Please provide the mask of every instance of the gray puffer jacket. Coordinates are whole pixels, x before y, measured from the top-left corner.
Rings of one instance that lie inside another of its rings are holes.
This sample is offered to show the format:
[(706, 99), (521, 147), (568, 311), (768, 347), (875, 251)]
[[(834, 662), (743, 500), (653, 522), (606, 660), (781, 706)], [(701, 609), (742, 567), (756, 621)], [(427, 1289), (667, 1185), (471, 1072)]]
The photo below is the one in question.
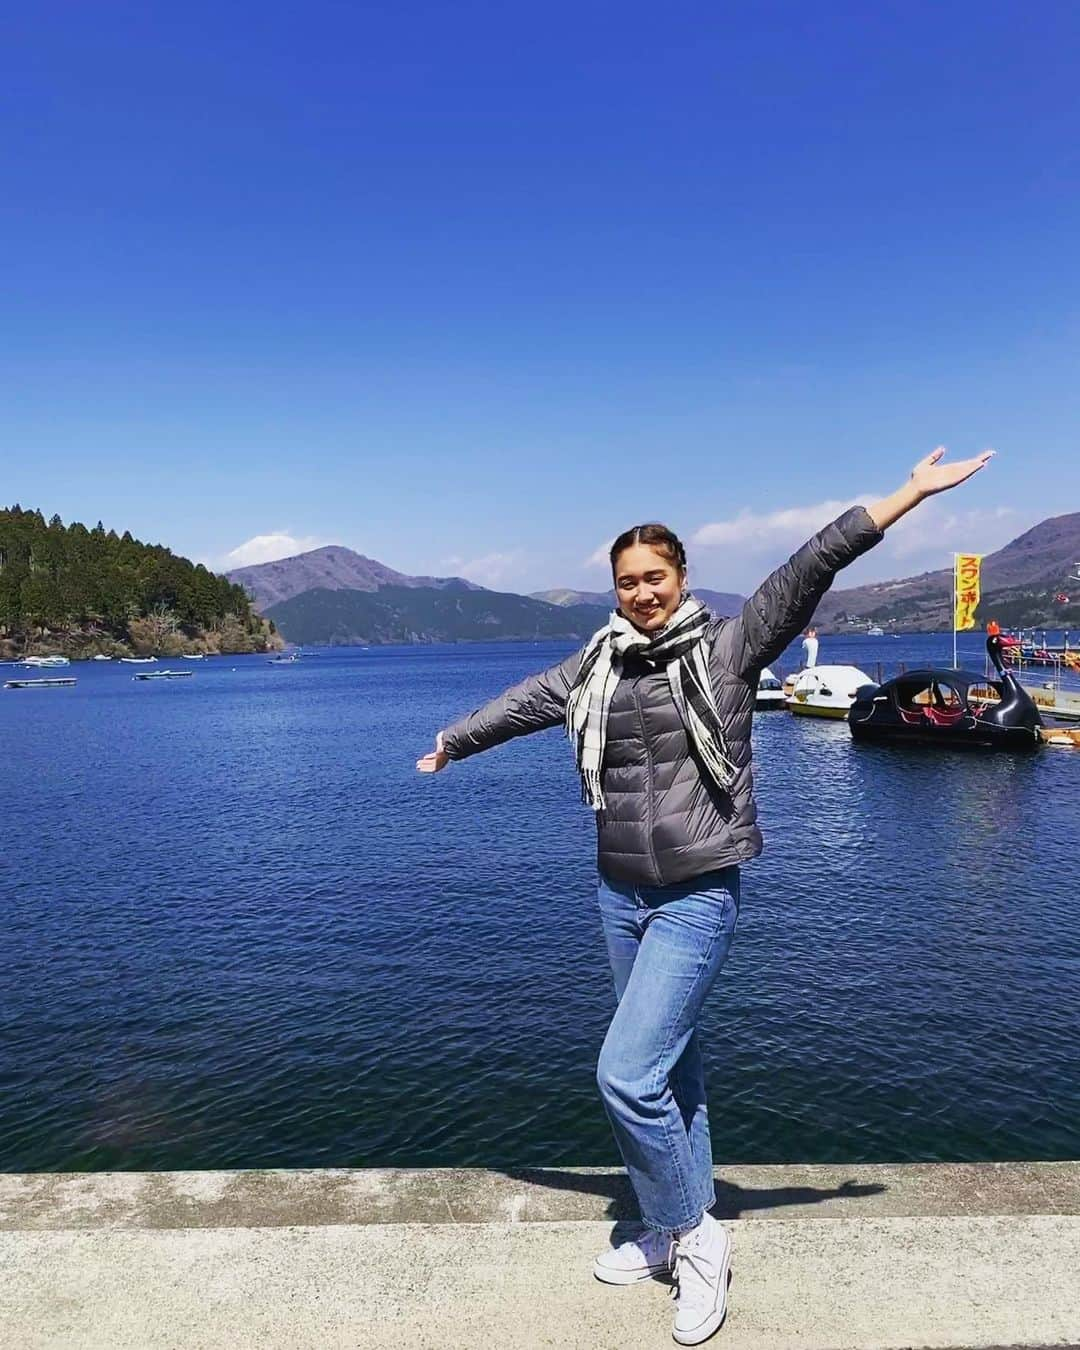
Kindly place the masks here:
[[(753, 796), (750, 731), (758, 675), (806, 626), (837, 573), (883, 537), (865, 508), (851, 508), (809, 540), (756, 590), (737, 617), (715, 620), (707, 631), (713, 689), (737, 775), (729, 793), (718, 789), (700, 767), (672, 699), (666, 671), (629, 658), (611, 700), (603, 767), (604, 810), (598, 814), (598, 866), (607, 877), (639, 885), (667, 885), (758, 856), (763, 848)], [(582, 650), (557, 665), (514, 686), (444, 731), (444, 747), (451, 760), (459, 760), (513, 738), (562, 723), (568, 694), (581, 663)]]

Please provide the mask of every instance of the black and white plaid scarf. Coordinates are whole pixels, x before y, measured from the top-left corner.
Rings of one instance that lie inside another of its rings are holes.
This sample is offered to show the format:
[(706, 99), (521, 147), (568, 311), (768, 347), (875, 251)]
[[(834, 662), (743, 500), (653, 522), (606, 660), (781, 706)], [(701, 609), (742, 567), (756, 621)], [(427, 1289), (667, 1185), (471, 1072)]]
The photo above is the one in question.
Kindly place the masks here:
[(595, 633), (587, 644), (580, 669), (567, 697), (565, 723), (582, 779), (582, 797), (596, 812), (604, 808), (601, 778), (608, 716), (612, 695), (622, 672), (623, 659), (630, 651), (657, 665), (665, 665), (673, 700), (691, 741), (713, 781), (724, 790), (730, 789), (737, 769), (731, 761), (708, 672), (708, 644), (702, 640), (711, 617), (707, 607), (688, 593), (668, 623), (653, 635), (640, 632), (618, 610), (613, 613), (609, 624)]

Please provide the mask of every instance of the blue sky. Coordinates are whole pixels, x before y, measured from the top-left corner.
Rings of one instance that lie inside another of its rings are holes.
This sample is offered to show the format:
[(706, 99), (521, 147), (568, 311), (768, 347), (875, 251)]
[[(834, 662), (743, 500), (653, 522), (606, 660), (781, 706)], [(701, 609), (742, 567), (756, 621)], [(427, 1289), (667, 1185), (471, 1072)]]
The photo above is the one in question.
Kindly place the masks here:
[(1076, 95), (1080, 8), (1072, 3), (679, 4), (314, 3), (27, 6), (7, 13), (1, 68), (4, 272), (0, 499), (117, 527), (220, 566), (337, 541), (408, 572), (460, 572), (505, 589), (607, 584), (593, 553), (627, 524), (659, 517), (690, 540), (692, 574), (704, 585), (745, 590), (841, 504), (890, 490), (939, 441), (961, 456), (994, 445), (998, 459), (970, 486), (923, 506), (848, 576), (852, 582), (941, 566), (952, 548), (992, 549), (1042, 517), (1080, 508), (1080, 107)]

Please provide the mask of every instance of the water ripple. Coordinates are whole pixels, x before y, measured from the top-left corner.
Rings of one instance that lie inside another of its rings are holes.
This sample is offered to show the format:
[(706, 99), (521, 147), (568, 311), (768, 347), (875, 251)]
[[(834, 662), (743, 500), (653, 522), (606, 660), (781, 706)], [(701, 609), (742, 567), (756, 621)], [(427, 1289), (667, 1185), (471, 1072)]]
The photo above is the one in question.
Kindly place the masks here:
[[(518, 644), (483, 648), (329, 653), (285, 671), (242, 657), (170, 688), (141, 689), (107, 667), (85, 671), (71, 697), (0, 700), (8, 772), (0, 783), (0, 887), (6, 928), (0, 959), (0, 1167), (8, 1170), (265, 1166), (610, 1164), (617, 1160), (592, 1076), (613, 999), (595, 907), (592, 825), (559, 733), (509, 745), (432, 781), (411, 769), (436, 727), (566, 649)], [(853, 746), (845, 727), (775, 716), (756, 723), (756, 778), (768, 852), (746, 872), (736, 946), (703, 1020), (716, 1158), (742, 1161), (1074, 1157), (1080, 1150), (1080, 943), (1073, 853), (1080, 833), (1080, 755), (1024, 759)]]

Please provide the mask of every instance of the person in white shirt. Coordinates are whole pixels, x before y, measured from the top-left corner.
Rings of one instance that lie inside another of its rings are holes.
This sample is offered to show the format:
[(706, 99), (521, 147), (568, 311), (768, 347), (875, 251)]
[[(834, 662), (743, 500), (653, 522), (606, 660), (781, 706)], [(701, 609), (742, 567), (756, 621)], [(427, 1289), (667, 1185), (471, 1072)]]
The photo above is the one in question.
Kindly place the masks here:
[(817, 661), (818, 643), (816, 628), (811, 627), (806, 630), (802, 643), (805, 669), (815, 667)]

